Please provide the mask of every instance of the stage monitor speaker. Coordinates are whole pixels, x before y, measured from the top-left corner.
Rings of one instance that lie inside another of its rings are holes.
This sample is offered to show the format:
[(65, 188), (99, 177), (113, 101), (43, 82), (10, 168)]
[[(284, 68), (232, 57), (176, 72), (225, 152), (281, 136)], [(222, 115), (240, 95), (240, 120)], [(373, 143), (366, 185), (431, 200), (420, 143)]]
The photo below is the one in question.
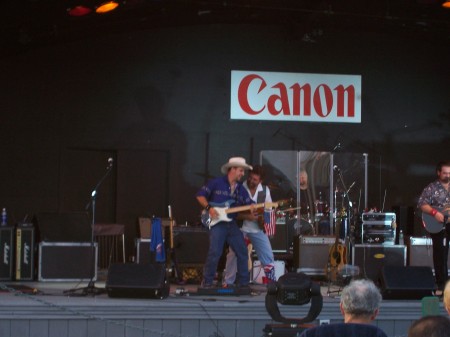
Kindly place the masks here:
[(433, 274), (430, 267), (410, 266), (385, 266), (382, 268), (381, 279), (381, 286), (382, 294), (384, 299), (421, 299), (427, 296), (432, 296), (436, 287)]
[(378, 284), (381, 276), (381, 271), (383, 267), (388, 266), (402, 267), (406, 266), (406, 246), (402, 245), (393, 245), (369, 244), (358, 244), (353, 246), (352, 255), (352, 263), (360, 268), (360, 272), (361, 276), (369, 278), (373, 281)]
[(154, 263), (150, 264), (112, 264), (109, 269), (107, 279), (105, 286), (109, 297), (120, 298), (147, 298), (162, 299), (168, 297), (170, 290), (170, 285), (166, 278), (166, 273), (165, 264), (159, 263)]
[(14, 248), (14, 227), (0, 227), (0, 280), (13, 280)]

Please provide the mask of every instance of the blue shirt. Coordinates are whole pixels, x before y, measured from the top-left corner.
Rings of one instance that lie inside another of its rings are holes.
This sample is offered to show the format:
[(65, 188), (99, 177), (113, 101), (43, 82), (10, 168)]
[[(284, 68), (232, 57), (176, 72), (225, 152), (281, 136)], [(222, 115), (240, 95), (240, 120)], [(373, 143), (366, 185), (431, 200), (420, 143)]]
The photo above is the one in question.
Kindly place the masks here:
[[(231, 186), (228, 180), (228, 176), (221, 176), (223, 177), (216, 178), (209, 181), (197, 192), (196, 196), (202, 196), (206, 198), (211, 205), (216, 206), (220, 206), (225, 207), (227, 202), (232, 205), (227, 206), (233, 207), (247, 205), (254, 203), (246, 190), (241, 183), (237, 182), (235, 189), (233, 193), (231, 193)], [(237, 213), (232, 213), (228, 215), (231, 219), (237, 217)]]

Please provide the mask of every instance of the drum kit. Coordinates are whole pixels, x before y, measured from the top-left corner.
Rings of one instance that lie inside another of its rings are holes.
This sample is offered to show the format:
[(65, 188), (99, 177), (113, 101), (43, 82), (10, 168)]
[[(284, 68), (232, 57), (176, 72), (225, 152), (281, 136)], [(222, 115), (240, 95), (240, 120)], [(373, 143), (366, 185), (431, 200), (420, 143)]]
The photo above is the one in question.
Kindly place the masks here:
[[(291, 199), (284, 202), (289, 207), (285, 209), (278, 209), (276, 212), (276, 223), (287, 226), (288, 241), (292, 244), (295, 236), (302, 235), (332, 235), (331, 229), (334, 228), (334, 223), (338, 217), (341, 221), (340, 237), (344, 238), (349, 235), (352, 230), (349, 225), (348, 215), (343, 193), (335, 193), (335, 208), (331, 212), (329, 204), (321, 198), (314, 202), (314, 211), (310, 210), (309, 206), (303, 207), (294, 207), (294, 201)], [(334, 222), (330, 224), (330, 219)]]

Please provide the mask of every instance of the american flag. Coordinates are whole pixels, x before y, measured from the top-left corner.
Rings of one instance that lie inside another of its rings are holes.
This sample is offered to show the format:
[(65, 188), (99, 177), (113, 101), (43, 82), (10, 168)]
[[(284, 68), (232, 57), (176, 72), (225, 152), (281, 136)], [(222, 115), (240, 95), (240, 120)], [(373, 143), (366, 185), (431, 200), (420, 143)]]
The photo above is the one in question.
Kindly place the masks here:
[(275, 210), (271, 209), (265, 209), (264, 212), (264, 227), (266, 234), (270, 237), (274, 236), (275, 235), (276, 227), (276, 217)]

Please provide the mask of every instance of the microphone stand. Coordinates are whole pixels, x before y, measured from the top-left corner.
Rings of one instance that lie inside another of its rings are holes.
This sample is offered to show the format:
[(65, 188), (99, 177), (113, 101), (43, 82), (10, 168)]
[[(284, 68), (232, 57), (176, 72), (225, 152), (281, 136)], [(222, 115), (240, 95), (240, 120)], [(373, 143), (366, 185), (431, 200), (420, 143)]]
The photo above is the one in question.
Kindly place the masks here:
[[(350, 242), (348, 235), (348, 231), (350, 222), (350, 214), (351, 202), (348, 193), (353, 186), (354, 184), (353, 182), (349, 189), (347, 189), (346, 185), (343, 178), (342, 172), (339, 168), (337, 171), (339, 179), (341, 183), (344, 190), (344, 194), (343, 198), (347, 200), (346, 204), (347, 208), (346, 214), (347, 220), (346, 222), (344, 218), (344, 227), (343, 225), (344, 233), (344, 238), (343, 238), (346, 243), (346, 247)], [(336, 188), (337, 190), (337, 186), (336, 184)], [(338, 214), (335, 215), (338, 216)]]
[(111, 159), (108, 159), (108, 166), (105, 173), (98, 182), (95, 187), (91, 193), (91, 198), (85, 208), (86, 212), (91, 205), (91, 249), (92, 253), (91, 264), (91, 279), (86, 287), (78, 288), (71, 289), (62, 293), (72, 295), (77, 291), (81, 291), (81, 296), (85, 296), (89, 295), (93, 296), (102, 294), (106, 293), (106, 289), (102, 288), (97, 288), (95, 285), (95, 281), (93, 280), (95, 276), (95, 268), (98, 268), (95, 264), (95, 256), (94, 233), (95, 223), (96, 201), (97, 191), (100, 186), (110, 173), (112, 171), (113, 163)]

